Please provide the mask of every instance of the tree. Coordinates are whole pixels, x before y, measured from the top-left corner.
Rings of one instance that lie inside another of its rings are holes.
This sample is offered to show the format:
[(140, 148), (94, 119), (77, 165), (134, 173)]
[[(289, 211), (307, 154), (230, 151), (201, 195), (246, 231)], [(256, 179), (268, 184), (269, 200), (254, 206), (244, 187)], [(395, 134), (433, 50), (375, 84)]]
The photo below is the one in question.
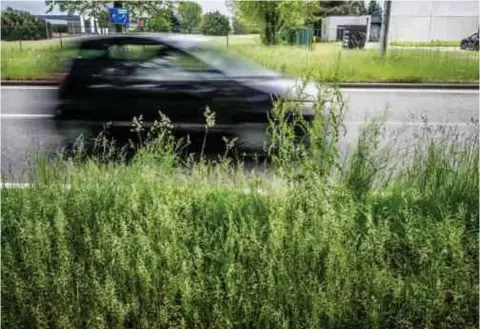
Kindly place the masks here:
[[(98, 15), (103, 12), (108, 12), (108, 8), (112, 7), (112, 1), (99, 0), (101, 1), (93, 0), (76, 0), (72, 1), (56, 0), (46, 0), (45, 2), (48, 8), (47, 13), (56, 8), (65, 13), (72, 14), (76, 13), (90, 17), (98, 18)], [(176, 3), (166, 0), (157, 0), (155, 1), (119, 1), (122, 5), (122, 7), (127, 9), (132, 16), (141, 16), (147, 13), (152, 15), (160, 11), (167, 9), (171, 9)]]
[(350, 1), (320, 1), (319, 4), (319, 8), (314, 12), (315, 16), (323, 18), (325, 17), (332, 16), (341, 16), (348, 15), (350, 10)]
[[(108, 9), (112, 7), (112, 1), (82, 0), (80, 1), (76, 0), (72, 1), (56, 0), (46, 0), (45, 3), (48, 8), (47, 13), (52, 11), (56, 7), (59, 11), (70, 14), (74, 14), (75, 13), (102, 20), (108, 12)], [(128, 10), (131, 16), (157, 15), (169, 9), (172, 9), (175, 3), (167, 0), (157, 0), (155, 1), (120, 1), (116, 2), (124, 8)]]
[(254, 25), (249, 25), (244, 22), (237, 17), (235, 16), (232, 21), (233, 33), (236, 34), (256, 34), (260, 33), (260, 31), (258, 27)]
[(216, 35), (218, 36), (223, 35), (227, 35), (230, 31), (230, 25), (229, 20), (227, 16), (223, 15), (218, 11), (210, 12), (206, 13), (203, 17), (201, 29), (203, 34), (208, 35)]
[(200, 25), (202, 17), (202, 7), (198, 3), (191, 1), (181, 1), (178, 6), (177, 10), (182, 31), (190, 33), (196, 28)]
[(278, 44), (282, 30), (287, 29), (294, 29), (303, 25), (306, 19), (308, 19), (313, 15), (314, 11), (318, 6), (318, 2), (302, 1), (241, 1), (239, 0), (235, 2), (235, 8), (241, 20), (245, 22), (250, 23), (259, 27), (261, 31), (262, 43), (269, 45)]
[(9, 7), (5, 10), (2, 10), (1, 21), (1, 39), (9, 41), (16, 40), (32, 40), (47, 39), (47, 27), (50, 33), (52, 30), (52, 26), (44, 20), (36, 17), (25, 11), (15, 10)]
[(358, 1), (352, 1), (350, 2), (350, 6), (349, 15), (356, 16), (366, 15), (367, 13), (367, 9), (365, 6), (365, 2), (362, 0)]
[(239, 13), (237, 9), (236, 10), (235, 0), (225, 0), (226, 7), (232, 17), (232, 26), (234, 34), (256, 34), (260, 33), (260, 30), (256, 24), (252, 24), (251, 22), (247, 22), (239, 17)]
[(145, 26), (145, 30), (151, 32), (167, 32), (171, 31), (172, 25), (172, 23), (170, 19), (170, 13), (166, 13), (162, 12), (154, 15), (148, 19), (147, 20)]
[(368, 7), (368, 14), (371, 15), (381, 15), (382, 11), (382, 10), (379, 4), (376, 0), (370, 0)]

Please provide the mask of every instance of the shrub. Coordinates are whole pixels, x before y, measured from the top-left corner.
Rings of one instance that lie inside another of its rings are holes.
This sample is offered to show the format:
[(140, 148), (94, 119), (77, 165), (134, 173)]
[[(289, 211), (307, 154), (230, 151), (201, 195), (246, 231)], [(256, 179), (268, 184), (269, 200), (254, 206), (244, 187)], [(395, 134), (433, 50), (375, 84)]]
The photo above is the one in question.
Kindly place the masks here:
[(215, 35), (220, 36), (227, 35), (230, 31), (230, 26), (228, 17), (224, 15), (217, 11), (211, 12), (204, 14), (201, 28), (203, 34), (208, 35)]
[(32, 40), (47, 39), (47, 23), (48, 25), (48, 30), (51, 31), (51, 24), (42, 19), (36, 18), (29, 13), (24, 11), (15, 10), (9, 7), (6, 10), (2, 10), (1, 19), (1, 39), (9, 41), (14, 40)]

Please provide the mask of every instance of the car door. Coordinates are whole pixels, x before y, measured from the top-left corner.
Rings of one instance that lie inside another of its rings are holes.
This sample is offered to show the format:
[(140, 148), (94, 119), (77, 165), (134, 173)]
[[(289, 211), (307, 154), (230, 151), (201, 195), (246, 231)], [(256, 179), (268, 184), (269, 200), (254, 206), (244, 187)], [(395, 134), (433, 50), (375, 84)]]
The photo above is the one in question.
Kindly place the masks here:
[(187, 54), (175, 49), (170, 49), (161, 55), (138, 64), (130, 74), (123, 76), (115, 87), (121, 91), (123, 104), (122, 111), (117, 110), (118, 116), (125, 120), (141, 114), (147, 123), (159, 118), (159, 110), (164, 114), (175, 124), (201, 129), (205, 124), (204, 111), (211, 102), (218, 90), (218, 85), (210, 77), (214, 75), (220, 75), (220, 73), (212, 71), (196, 61)]
[(113, 76), (107, 73), (112, 64), (111, 60), (108, 57), (108, 45), (100, 42), (96, 43), (87, 43), (81, 46), (76, 57), (73, 59), (70, 71), (64, 82), (61, 86), (59, 96), (62, 101), (67, 103), (68, 106), (75, 109), (75, 116), (79, 118), (88, 118), (101, 112), (101, 109), (109, 105), (105, 100), (110, 97), (105, 97), (105, 92), (110, 89), (107, 87), (112, 84), (112, 80)]

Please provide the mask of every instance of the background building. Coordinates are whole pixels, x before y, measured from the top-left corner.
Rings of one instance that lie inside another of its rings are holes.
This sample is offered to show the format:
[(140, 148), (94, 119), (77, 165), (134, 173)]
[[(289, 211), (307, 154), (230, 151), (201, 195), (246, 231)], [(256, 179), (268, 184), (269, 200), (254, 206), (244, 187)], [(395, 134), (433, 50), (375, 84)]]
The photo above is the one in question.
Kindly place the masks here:
[(78, 15), (34, 15), (35, 17), (44, 19), (50, 23), (56, 25), (65, 25), (67, 28), (67, 33), (72, 35), (77, 34), (105, 34), (107, 29), (102, 29), (105, 31), (101, 31), (97, 19), (91, 18), (86, 17)]
[(459, 41), (475, 32), (479, 29), (479, 0), (460, 1), (462, 0), (448, 1), (431, 0), (429, 1), (405, 1), (393, 0), (391, 3), (391, 11), (389, 33), (388, 38), (390, 42), (419, 42), (442, 41)]
[(369, 25), (371, 21), (371, 16), (332, 16), (326, 17), (322, 19), (321, 36), (321, 40), (325, 42), (330, 41), (339, 41), (343, 39), (343, 34), (345, 29), (349, 27), (354, 27), (358, 28), (363, 29), (365, 33), (369, 34)]

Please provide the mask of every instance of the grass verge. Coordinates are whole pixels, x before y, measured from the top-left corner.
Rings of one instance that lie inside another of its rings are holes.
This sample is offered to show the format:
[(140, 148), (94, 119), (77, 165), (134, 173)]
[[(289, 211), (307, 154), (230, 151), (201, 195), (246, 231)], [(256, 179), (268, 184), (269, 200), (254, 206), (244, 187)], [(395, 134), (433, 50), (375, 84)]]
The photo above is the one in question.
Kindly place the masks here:
[(455, 47), (459, 48), (460, 46), (460, 41), (432, 41), (430, 42), (392, 42), (389, 44), (393, 46), (412, 47)]
[[(32, 174), (33, 189), (2, 189), (2, 315), (2, 324), (9, 328), (366, 328), (476, 328), (478, 323), (478, 215), (479, 154), (478, 133), (466, 138), (440, 132), (440, 137), (433, 138), (427, 129), (405, 153), (380, 148), (381, 123), (374, 122), (364, 128), (353, 153), (341, 162), (336, 145), (342, 134), (341, 124), (343, 116), (341, 98), (337, 95), (318, 101), (317, 111), (323, 114), (325, 101), (330, 103), (328, 115), (319, 115), (308, 131), (312, 144), (310, 153), (293, 146), (291, 135), (295, 124), (272, 125), (271, 141), (280, 147), (272, 156), (275, 175), (270, 179), (254, 174), (245, 176), (241, 162), (232, 167), (226, 158), (218, 162), (191, 162), (183, 172), (166, 127), (153, 142), (145, 144), (130, 164), (95, 158), (79, 161), (77, 156), (60, 158), (51, 164), (42, 161)], [(274, 118), (283, 118), (285, 105), (274, 108)]]
[(338, 45), (320, 44), (311, 52), (299, 47), (283, 46), (267, 47), (260, 45), (254, 45), (247, 47), (233, 45), (229, 48), (241, 55), (252, 59), (265, 66), (292, 76), (313, 76), (316, 80), (327, 81), (354, 82), (472, 82), (478, 81), (479, 67), (477, 53), (466, 53), (426, 50), (389, 50), (385, 60), (381, 60), (378, 50), (341, 50)]
[[(398, 50), (393, 49), (389, 51), (386, 60), (381, 60), (377, 50), (341, 50), (339, 43), (316, 43), (313, 51), (308, 51), (304, 48), (293, 46), (278, 46), (268, 47), (260, 44), (256, 35), (250, 36), (232, 36), (228, 38), (229, 49), (240, 55), (253, 60), (271, 69), (278, 70), (286, 74), (294, 76), (313, 76), (316, 80), (327, 81), (358, 82), (478, 82), (479, 70), (478, 60), (479, 56), (477, 52), (440, 51), (428, 50)], [(18, 42), (2, 42), (2, 79), (37, 79), (48, 78), (64, 69), (68, 58), (73, 53), (65, 48), (61, 48), (58, 40), (50, 41), (24, 42), (21, 50)], [(212, 42), (218, 45), (226, 45), (228, 40), (224, 37), (212, 37)]]

